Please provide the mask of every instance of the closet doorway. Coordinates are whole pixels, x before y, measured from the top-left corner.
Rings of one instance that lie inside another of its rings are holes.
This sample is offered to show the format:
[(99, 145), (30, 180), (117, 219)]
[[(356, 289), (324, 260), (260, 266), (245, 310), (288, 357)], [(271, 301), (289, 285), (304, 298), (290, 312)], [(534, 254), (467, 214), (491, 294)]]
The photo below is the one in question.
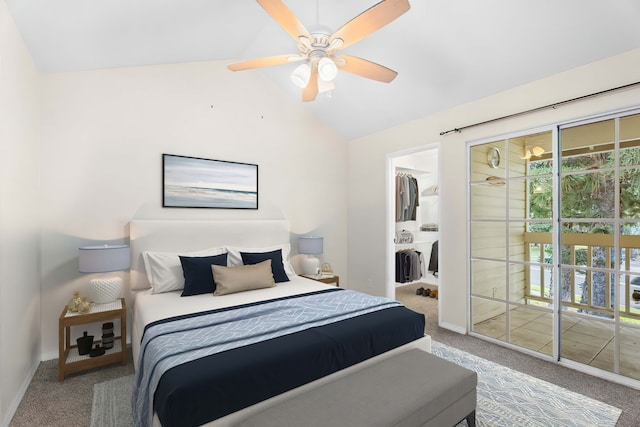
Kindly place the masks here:
[(389, 154), (387, 164), (388, 189), (387, 194), (387, 297), (398, 299), (410, 308), (428, 314), (427, 320), (439, 324), (439, 306), (441, 286), (438, 254), (440, 213), (439, 192), (439, 147), (437, 143), (415, 149)]

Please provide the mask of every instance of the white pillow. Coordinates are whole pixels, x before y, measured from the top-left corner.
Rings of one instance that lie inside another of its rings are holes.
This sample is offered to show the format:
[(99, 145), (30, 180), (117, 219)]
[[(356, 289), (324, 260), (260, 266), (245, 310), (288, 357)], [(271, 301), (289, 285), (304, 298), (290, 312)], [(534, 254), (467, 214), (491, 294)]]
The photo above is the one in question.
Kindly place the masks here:
[(256, 253), (269, 252), (281, 249), (284, 269), (287, 276), (292, 277), (297, 275), (294, 270), (289, 261), (290, 248), (290, 244), (282, 244), (265, 247), (254, 248), (248, 247), (244, 247), (226, 246), (226, 250), (228, 253), (228, 260), (227, 262), (229, 266), (240, 266), (244, 265), (240, 252), (251, 253)]
[(184, 289), (185, 280), (179, 256), (209, 256), (221, 254), (225, 252), (225, 247), (216, 247), (194, 252), (185, 252), (177, 253), (144, 251), (143, 258), (148, 280), (151, 285), (153, 294), (162, 293)]

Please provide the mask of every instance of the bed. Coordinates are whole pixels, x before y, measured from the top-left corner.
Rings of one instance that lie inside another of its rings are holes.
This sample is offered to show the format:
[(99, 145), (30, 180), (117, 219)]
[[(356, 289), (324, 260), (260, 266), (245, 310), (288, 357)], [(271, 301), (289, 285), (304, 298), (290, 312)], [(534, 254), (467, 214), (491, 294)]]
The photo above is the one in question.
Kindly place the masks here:
[[(133, 303), (132, 341), (136, 378), (133, 400), (135, 425), (176, 426), (191, 425), (230, 426), (258, 411), (385, 357), (414, 348), (430, 351), (430, 338), (424, 335), (424, 317), (393, 301), (331, 286), (296, 275), (290, 262), (291, 234), (286, 220), (238, 221), (183, 221), (133, 220), (130, 225), (132, 261), (131, 284)], [(217, 295), (204, 291), (195, 271), (212, 260), (216, 263), (212, 268)], [(167, 285), (180, 275), (187, 276), (180, 288), (174, 289)], [(180, 296), (200, 287), (198, 294)]]

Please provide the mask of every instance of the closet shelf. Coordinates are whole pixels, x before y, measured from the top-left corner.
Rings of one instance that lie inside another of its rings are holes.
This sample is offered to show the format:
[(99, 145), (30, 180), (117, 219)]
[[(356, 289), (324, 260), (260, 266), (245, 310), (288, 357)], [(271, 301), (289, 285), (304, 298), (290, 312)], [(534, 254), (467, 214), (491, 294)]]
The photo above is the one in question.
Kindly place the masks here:
[(396, 173), (405, 173), (415, 175), (422, 175), (429, 174), (432, 172), (423, 170), (410, 168), (402, 167), (396, 167)]
[(419, 240), (415, 240), (411, 243), (395, 243), (396, 246), (404, 246), (409, 247), (413, 245), (422, 244), (431, 244), (436, 240), (431, 241)]

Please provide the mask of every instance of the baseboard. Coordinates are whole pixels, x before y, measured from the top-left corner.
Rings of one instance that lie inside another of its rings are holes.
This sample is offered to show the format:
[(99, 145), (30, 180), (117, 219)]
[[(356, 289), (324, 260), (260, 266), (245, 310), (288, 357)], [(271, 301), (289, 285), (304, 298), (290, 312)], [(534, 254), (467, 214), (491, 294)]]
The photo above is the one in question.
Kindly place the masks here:
[(19, 391), (8, 408), (6, 417), (2, 422), (1, 427), (8, 427), (20, 404), (35, 374), (40, 363), (40, 361), (36, 361), (32, 367), (27, 377), (20, 388)]
[(443, 322), (438, 325), (441, 327), (460, 334), (464, 335), (468, 334), (466, 328), (451, 324), (446, 322)]

